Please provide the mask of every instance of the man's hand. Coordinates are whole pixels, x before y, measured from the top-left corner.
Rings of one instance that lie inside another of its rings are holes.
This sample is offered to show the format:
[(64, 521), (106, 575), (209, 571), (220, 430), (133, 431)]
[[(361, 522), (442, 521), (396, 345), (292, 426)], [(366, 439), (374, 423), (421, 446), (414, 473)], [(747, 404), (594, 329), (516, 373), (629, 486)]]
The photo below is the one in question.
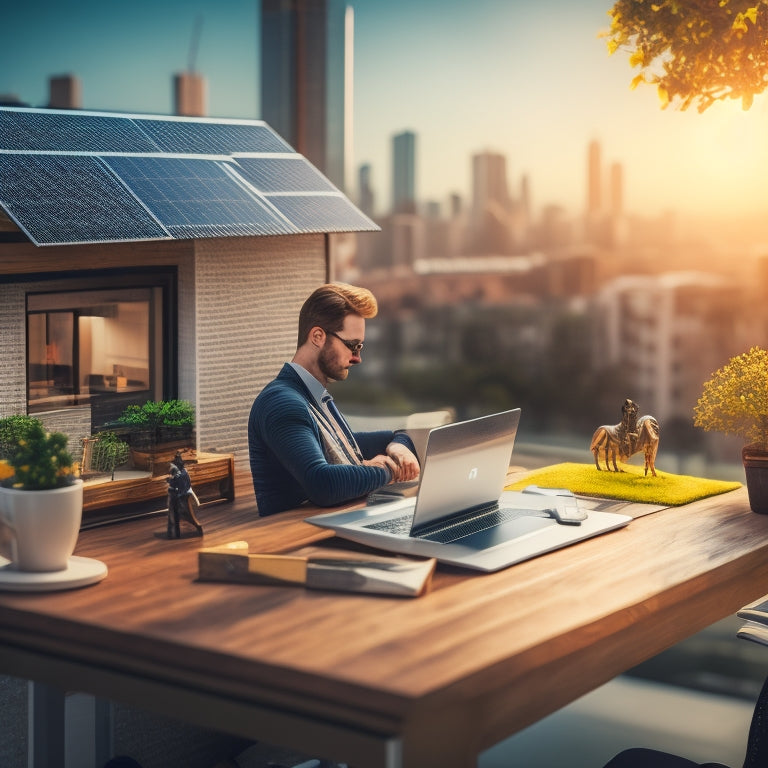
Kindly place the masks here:
[(385, 469), (389, 471), (392, 477), (391, 483), (394, 481), (399, 471), (399, 468), (395, 461), (389, 455), (380, 454), (372, 458), (363, 461), (363, 465), (368, 466), (373, 466)]
[(396, 466), (393, 482), (401, 482), (414, 480), (418, 478), (420, 473), (420, 469), (417, 457), (402, 443), (390, 442), (386, 449), (387, 454)]

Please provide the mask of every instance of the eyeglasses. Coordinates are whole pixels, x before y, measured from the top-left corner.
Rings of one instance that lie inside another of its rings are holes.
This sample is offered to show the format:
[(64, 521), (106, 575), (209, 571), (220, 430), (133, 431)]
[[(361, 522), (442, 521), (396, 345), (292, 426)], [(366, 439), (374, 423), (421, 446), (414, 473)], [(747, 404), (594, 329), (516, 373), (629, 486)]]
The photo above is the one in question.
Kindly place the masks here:
[(346, 340), (334, 332), (326, 329), (326, 333), (336, 338), (340, 341), (354, 354), (359, 355), (363, 349), (364, 343), (362, 342)]

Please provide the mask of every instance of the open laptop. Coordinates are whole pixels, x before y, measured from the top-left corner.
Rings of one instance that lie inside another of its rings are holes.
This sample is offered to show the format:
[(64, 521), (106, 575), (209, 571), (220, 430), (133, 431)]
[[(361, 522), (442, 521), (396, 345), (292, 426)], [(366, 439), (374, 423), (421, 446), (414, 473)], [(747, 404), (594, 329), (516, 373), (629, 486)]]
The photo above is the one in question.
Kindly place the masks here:
[(424, 460), (415, 498), (396, 494), (389, 485), (369, 498), (368, 505), (357, 509), (319, 514), (305, 521), (332, 530), (340, 537), (391, 552), (434, 558), (442, 562), (483, 571), (495, 571), (516, 563), (626, 525), (633, 518), (621, 514), (581, 509), (574, 496), (565, 491), (530, 488), (519, 492), (503, 491), (520, 418), (520, 408), (470, 420), (436, 427), (429, 432)]

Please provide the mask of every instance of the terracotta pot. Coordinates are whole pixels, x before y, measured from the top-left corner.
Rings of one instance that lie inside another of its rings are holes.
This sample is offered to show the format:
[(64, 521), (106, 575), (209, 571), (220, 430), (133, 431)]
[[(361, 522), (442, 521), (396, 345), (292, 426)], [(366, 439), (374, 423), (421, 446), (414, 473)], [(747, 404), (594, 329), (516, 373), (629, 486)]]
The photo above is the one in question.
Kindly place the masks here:
[(768, 451), (757, 445), (753, 444), (743, 447), (742, 452), (742, 459), (745, 471), (747, 489), (751, 509), (755, 512), (761, 514), (768, 514)]

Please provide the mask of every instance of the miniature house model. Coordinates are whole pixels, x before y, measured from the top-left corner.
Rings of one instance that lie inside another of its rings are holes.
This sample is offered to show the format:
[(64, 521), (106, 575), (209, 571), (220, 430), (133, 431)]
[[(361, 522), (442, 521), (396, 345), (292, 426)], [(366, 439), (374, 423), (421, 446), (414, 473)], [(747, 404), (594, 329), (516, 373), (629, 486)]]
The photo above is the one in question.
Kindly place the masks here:
[(78, 441), (116, 417), (128, 404), (179, 397), (195, 404), (198, 450), (230, 452), (243, 461), (247, 452), (247, 419), (252, 400), (295, 350), (298, 309), (307, 294), (330, 277), (332, 233), (378, 230), (377, 226), (352, 205), (341, 192), (262, 121), (167, 117), (0, 107), (0, 312), (2, 316), (0, 387), (0, 416), (27, 412)]

